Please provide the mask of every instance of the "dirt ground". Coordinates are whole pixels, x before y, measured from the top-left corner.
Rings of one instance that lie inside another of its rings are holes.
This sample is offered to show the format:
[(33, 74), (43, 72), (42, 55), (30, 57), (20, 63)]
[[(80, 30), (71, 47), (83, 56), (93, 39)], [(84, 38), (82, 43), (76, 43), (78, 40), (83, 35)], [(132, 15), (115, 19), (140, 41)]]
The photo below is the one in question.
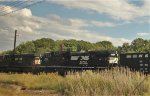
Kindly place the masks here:
[(57, 93), (53, 90), (31, 90), (27, 89), (24, 87), (16, 85), (12, 85), (11, 83), (11, 85), (7, 84), (0, 84), (0, 96), (62, 96), (62, 95)]

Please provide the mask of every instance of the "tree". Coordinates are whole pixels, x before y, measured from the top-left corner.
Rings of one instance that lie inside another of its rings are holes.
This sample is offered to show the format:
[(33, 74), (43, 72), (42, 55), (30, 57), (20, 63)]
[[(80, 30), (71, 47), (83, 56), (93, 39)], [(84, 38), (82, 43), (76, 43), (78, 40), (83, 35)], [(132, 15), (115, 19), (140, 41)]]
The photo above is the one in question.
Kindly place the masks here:
[(16, 47), (16, 53), (20, 53), (18, 54), (25, 53), (35, 53), (35, 47), (33, 42), (29, 41), (25, 43), (21, 43), (20, 45)]
[(61, 49), (61, 45), (63, 45), (63, 51), (67, 51), (68, 50), (73, 51), (77, 51), (77, 40), (71, 39), (69, 40), (57, 40), (56, 43), (56, 47), (57, 51), (60, 51)]
[(47, 38), (40, 38), (42, 39), (38, 39), (34, 41), (28, 41), (24, 43), (21, 43), (18, 47), (17, 45), (16, 52), (17, 53), (37, 53), (42, 54), (49, 51), (54, 51), (55, 43), (55, 41), (51, 39)]
[(146, 42), (147, 41), (141, 38), (138, 38), (136, 39), (131, 42), (131, 48), (132, 48), (134, 52), (144, 52), (145, 50)]
[[(63, 44), (64, 46), (64, 51), (67, 51), (69, 49), (71, 51), (80, 51), (85, 50), (83, 51), (100, 50), (115, 50), (117, 49), (113, 46), (112, 42), (108, 41), (102, 41), (94, 43), (89, 42), (81, 40), (77, 41), (79, 40), (69, 39), (71, 40), (57, 40), (55, 41), (49, 38), (43, 38), (32, 41), (28, 41), (20, 44), (16, 47), (16, 53), (20, 54), (21, 53), (37, 53), (42, 54), (46, 52), (53, 51), (60, 51), (61, 49), (60, 45)], [(145, 40), (141, 38), (137, 38), (130, 43), (132, 44), (127, 43), (123, 43), (123, 45), (118, 47), (117, 50), (121, 52), (150, 52), (150, 40)], [(2, 54), (9, 54), (13, 53), (12, 49), (1, 53)]]
[(129, 52), (131, 52), (131, 45), (130, 47), (129, 43), (123, 43), (122, 48), (121, 46), (120, 51), (124, 53)]
[(77, 50), (80, 51), (85, 50), (83, 51), (88, 51), (95, 50), (95, 48), (94, 44), (91, 43), (86, 41), (80, 40), (82, 41), (78, 41)]
[(99, 50), (114, 50), (115, 48), (112, 43), (113, 42), (107, 41), (99, 41), (101, 42), (97, 42), (96, 44), (99, 48)]
[(145, 52), (150, 52), (150, 40), (145, 40), (145, 44), (144, 49)]
[[(43, 39), (39, 39), (34, 41), (33, 42), (35, 46), (35, 52), (38, 53), (42, 53), (52, 51), (54, 51), (55, 45), (55, 41), (51, 39), (47, 38), (41, 38)], [(41, 50), (42, 50), (42, 51), (41, 52)]]

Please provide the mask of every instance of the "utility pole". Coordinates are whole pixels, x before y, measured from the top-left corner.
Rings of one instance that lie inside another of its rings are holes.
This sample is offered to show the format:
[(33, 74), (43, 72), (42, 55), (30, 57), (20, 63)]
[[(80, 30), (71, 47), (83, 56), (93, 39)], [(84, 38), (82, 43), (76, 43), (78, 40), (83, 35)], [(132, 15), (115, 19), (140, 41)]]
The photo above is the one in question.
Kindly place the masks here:
[(15, 54), (16, 42), (17, 30), (15, 30), (14, 42), (14, 48), (13, 53)]

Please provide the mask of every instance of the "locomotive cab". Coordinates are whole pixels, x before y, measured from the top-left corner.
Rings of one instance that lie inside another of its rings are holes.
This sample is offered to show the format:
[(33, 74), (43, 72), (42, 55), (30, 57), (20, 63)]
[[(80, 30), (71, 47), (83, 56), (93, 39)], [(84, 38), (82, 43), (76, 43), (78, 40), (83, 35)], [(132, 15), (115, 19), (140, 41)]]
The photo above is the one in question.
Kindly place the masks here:
[(4, 61), (5, 65), (10, 66), (28, 66), (37, 65), (41, 64), (40, 56), (38, 56), (34, 54), (9, 54), (4, 56)]
[(40, 57), (37, 56), (34, 58), (33, 65), (40, 65), (41, 63)]
[(93, 65), (97, 67), (106, 67), (111, 66), (118, 65), (118, 55), (116, 51), (108, 50), (102, 50), (98, 51), (94, 51), (90, 52), (91, 57), (90, 55), (90, 61), (92, 65), (93, 67)]
[(109, 57), (108, 58), (108, 62), (109, 64), (114, 66), (118, 65), (118, 55), (116, 51), (115, 53), (111, 53)]

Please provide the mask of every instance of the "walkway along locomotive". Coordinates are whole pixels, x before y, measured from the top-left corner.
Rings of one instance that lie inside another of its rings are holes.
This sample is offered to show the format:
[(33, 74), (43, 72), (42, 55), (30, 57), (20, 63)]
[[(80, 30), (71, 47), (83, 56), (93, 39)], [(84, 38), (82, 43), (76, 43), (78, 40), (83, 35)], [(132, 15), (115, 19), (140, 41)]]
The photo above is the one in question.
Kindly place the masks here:
[(70, 51), (64, 52), (50, 52), (46, 53), (42, 56), (40, 56), (33, 54), (10, 54), (2, 56), (0, 56), (0, 71), (5, 72), (49, 72), (55, 72), (64, 73), (68, 71), (73, 71), (92, 70), (97, 70), (114, 67), (115, 66), (119, 66), (128, 67), (132, 69), (133, 70), (140, 71), (146, 73), (150, 73), (150, 53), (129, 53), (119, 54), (115, 51), (105, 50), (100, 50), (102, 51), (98, 51), (78, 52), (68, 52)]

